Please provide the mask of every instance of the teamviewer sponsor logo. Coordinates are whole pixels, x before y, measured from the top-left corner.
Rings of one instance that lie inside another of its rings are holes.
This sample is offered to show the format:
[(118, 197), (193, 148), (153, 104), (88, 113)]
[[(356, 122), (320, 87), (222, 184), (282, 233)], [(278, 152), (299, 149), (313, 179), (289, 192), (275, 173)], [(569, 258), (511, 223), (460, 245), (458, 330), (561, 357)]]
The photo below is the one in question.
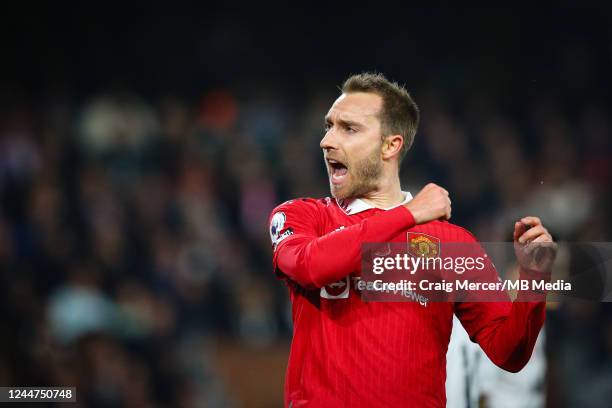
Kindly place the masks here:
[(350, 287), (349, 282), (349, 278), (348, 276), (343, 279), (325, 286), (321, 288), (320, 293), (320, 297), (326, 299), (347, 299), (349, 296)]

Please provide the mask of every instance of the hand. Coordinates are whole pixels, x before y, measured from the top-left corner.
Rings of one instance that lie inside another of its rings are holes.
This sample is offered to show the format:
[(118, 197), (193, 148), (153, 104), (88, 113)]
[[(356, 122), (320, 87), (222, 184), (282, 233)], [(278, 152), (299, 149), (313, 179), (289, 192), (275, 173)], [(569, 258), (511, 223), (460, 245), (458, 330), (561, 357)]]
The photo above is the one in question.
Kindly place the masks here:
[(513, 235), (515, 252), (520, 265), (527, 269), (541, 272), (550, 270), (556, 256), (557, 250), (557, 244), (553, 241), (552, 237), (546, 228), (542, 225), (541, 220), (537, 217), (528, 216), (523, 218), (519, 221), (515, 222), (514, 234)]
[(448, 191), (441, 187), (433, 183), (429, 183), (410, 201), (404, 205), (412, 214), (415, 220), (416, 224), (423, 224), (435, 220), (442, 219), (446, 220), (451, 218), (451, 202)]

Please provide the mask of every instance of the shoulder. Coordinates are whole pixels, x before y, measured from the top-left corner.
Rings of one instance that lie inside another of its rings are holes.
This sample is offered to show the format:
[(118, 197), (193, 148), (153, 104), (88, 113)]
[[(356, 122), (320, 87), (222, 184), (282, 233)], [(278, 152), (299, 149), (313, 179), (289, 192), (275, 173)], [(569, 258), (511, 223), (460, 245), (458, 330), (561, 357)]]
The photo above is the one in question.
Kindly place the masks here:
[(302, 213), (306, 213), (306, 214), (315, 212), (326, 211), (330, 207), (335, 204), (335, 200), (328, 197), (321, 198), (300, 197), (302, 198), (297, 198), (286, 201), (275, 207), (270, 214), (271, 219), (277, 212)]
[(273, 244), (275, 246), (290, 235), (297, 234), (317, 235), (321, 234), (322, 226), (326, 217), (320, 215), (325, 211), (327, 199), (303, 198), (298, 198), (284, 202), (273, 209), (269, 217), (270, 236)]

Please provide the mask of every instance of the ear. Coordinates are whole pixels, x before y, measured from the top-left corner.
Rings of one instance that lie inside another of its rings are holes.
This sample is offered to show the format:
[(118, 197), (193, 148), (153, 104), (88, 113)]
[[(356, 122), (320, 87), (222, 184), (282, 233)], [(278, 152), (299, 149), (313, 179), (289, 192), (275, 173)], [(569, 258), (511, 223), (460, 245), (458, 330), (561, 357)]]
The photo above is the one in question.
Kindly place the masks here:
[(383, 159), (389, 159), (395, 156), (399, 156), (399, 154), (403, 146), (404, 142), (402, 135), (390, 135), (384, 138), (382, 145), (382, 149), (381, 153)]

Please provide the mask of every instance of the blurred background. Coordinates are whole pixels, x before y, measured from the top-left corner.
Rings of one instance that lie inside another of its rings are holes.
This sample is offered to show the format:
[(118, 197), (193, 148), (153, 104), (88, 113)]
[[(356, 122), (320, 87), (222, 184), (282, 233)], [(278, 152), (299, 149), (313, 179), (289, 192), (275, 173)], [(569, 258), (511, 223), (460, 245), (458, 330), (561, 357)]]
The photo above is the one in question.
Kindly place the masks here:
[[(338, 94), (338, 87), (349, 74), (375, 69), (406, 85), (422, 109), (422, 124), (402, 169), (403, 189), (416, 192), (430, 180), (447, 188), (453, 198), (453, 221), (472, 230), (481, 241), (510, 240), (514, 219), (527, 213), (540, 216), (559, 241), (611, 241), (612, 13), (609, 6), (564, 1), (533, 7), (439, 8), (384, 4), (329, 5), (322, 3), (280, 5), (246, 2), (218, 2), (203, 6), (107, 4), (98, 1), (63, 9), (56, 4), (14, 6), (0, 15), (0, 308), (3, 330), (0, 339), (0, 385), (76, 385), (81, 406), (226, 407), (280, 407), (291, 329), (287, 289), (272, 273), (267, 218), (273, 207), (290, 197), (330, 195), (318, 140), (323, 136), (323, 117)], [(550, 309), (547, 324), (545, 393), (549, 407), (608, 407), (612, 398), (612, 312), (605, 302), (573, 302)]]

